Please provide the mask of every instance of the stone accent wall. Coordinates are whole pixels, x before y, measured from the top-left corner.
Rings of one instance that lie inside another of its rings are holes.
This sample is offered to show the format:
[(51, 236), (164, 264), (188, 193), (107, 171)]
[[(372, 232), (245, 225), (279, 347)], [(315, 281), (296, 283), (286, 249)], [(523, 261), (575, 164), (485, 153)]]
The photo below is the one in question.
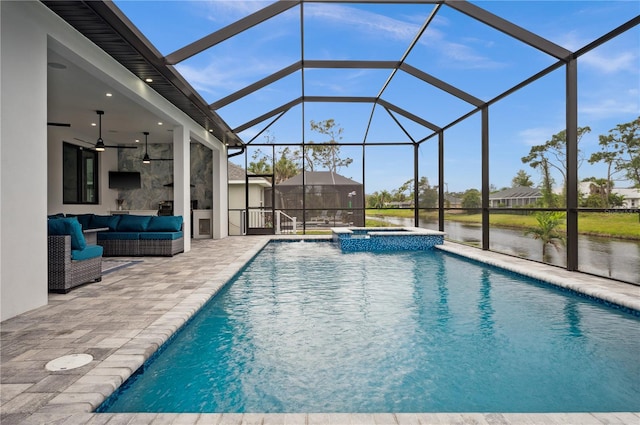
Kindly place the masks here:
[[(153, 161), (149, 164), (143, 164), (142, 160), (145, 152), (144, 143), (137, 149), (118, 149), (118, 171), (139, 171), (141, 175), (141, 189), (119, 190), (117, 197), (124, 200), (122, 208), (126, 210), (157, 210), (160, 202), (173, 200), (173, 161)], [(192, 143), (190, 147), (191, 179), (191, 200), (198, 200), (198, 209), (204, 209), (212, 208), (212, 151), (199, 143)], [(153, 159), (168, 158), (173, 158), (173, 144), (157, 144), (149, 143), (148, 148), (149, 157)], [(116, 204), (112, 208), (116, 210)]]

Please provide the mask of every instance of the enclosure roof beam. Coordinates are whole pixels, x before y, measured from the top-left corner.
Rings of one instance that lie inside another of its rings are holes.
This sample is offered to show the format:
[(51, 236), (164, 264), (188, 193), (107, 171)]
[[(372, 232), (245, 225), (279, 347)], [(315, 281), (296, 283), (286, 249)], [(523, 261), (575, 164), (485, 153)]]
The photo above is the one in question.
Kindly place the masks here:
[(478, 107), (482, 106), (485, 102), (433, 76), (410, 65), (403, 63), (400, 67), (400, 69), (417, 78), (464, 101)]
[(384, 109), (395, 122), (398, 126), (405, 134), (411, 141), (411, 142), (415, 144), (416, 142), (415, 140), (410, 134), (404, 127), (397, 118), (389, 109), (385, 107)]
[(187, 59), (234, 36), (300, 4), (302, 0), (287, 0), (285, 1), (278, 1), (261, 9), (256, 12), (206, 36), (168, 55), (164, 59), (167, 65), (174, 65)]
[(306, 61), (299, 61), (274, 73), (219, 100), (209, 105), (212, 110), (217, 110), (237, 100), (269, 85), (303, 68), (317, 68), (322, 69), (326, 68), (341, 69), (391, 69), (396, 68), (401, 64), (396, 61), (364, 61), (352, 60), (348, 61), (336, 60), (310, 60)]
[(285, 112), (298, 104), (302, 103), (303, 99), (302, 97), (298, 97), (298, 98), (291, 101), (260, 116), (232, 130), (237, 134), (259, 123), (280, 113)]
[(306, 96), (302, 99), (306, 102), (312, 102), (317, 103), (319, 102), (332, 103), (376, 103), (376, 97), (343, 96)]
[(441, 131), (440, 127), (409, 112), (397, 106), (382, 99), (378, 99), (375, 97), (361, 97), (353, 96), (349, 97), (333, 96), (301, 96), (252, 120), (233, 129), (233, 132), (237, 134), (269, 118), (286, 111), (299, 104), (304, 102), (323, 103), (365, 103), (378, 104), (403, 116), (417, 123), (434, 131)]
[(566, 61), (571, 57), (572, 52), (548, 40), (491, 13), (465, 0), (444, 0), (444, 4), (464, 14), (512, 37), (541, 51), (558, 59)]
[(435, 132), (439, 131), (442, 129), (434, 124), (417, 116), (382, 99), (378, 99), (377, 103), (385, 108), (393, 111), (421, 125), (430, 129)]
[(401, 66), (399, 61), (364, 60), (306, 60), (303, 62), (304, 68), (324, 68), (347, 69), (345, 68), (354, 69), (392, 69)]
[(223, 98), (209, 105), (212, 110), (217, 110), (239, 99), (271, 84), (297, 71), (302, 68), (302, 61), (299, 61), (274, 73)]
[(398, 4), (440, 4), (444, 2), (444, 0), (301, 0), (305, 3), (349, 3), (368, 4), (366, 3), (375, 4), (387, 4), (391, 3)]

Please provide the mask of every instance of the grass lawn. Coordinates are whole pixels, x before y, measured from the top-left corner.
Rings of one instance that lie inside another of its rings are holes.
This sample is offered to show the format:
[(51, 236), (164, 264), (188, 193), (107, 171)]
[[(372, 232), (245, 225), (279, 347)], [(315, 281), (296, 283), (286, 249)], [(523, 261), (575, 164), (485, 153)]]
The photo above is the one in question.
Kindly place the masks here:
[[(578, 221), (579, 234), (583, 234), (636, 240), (640, 240), (640, 216), (635, 213), (580, 213)], [(498, 227), (527, 229), (537, 227), (536, 215), (496, 214), (490, 214), (490, 225)], [(384, 210), (367, 210), (367, 216), (388, 216), (408, 218), (413, 218), (413, 210), (386, 209)], [(445, 214), (445, 220), (481, 225), (481, 214)], [(427, 215), (422, 213), (421, 218), (430, 217), (437, 220), (437, 213), (433, 212)], [(566, 226), (561, 226), (559, 230), (564, 231)]]

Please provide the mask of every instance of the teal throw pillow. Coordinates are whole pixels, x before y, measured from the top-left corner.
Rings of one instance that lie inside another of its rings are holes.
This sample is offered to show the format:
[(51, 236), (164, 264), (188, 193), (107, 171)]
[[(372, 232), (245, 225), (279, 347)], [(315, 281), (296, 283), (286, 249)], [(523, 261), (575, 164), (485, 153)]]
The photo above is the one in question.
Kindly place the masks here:
[(155, 232), (177, 232), (181, 230), (183, 220), (183, 216), (152, 216), (149, 224), (146, 231)]
[(93, 215), (91, 218), (90, 227), (94, 229), (97, 228), (109, 228), (110, 231), (115, 231), (118, 225), (121, 215)]
[(69, 217), (76, 217), (81, 225), (83, 229), (87, 229), (91, 228), (91, 221), (94, 214), (81, 214), (75, 215), (69, 215)]
[(86, 241), (82, 231), (82, 227), (76, 217), (69, 217), (65, 218), (48, 219), (48, 234), (51, 236), (70, 235), (71, 241), (71, 248), (74, 250), (83, 250), (86, 246)]
[(60, 220), (64, 220), (66, 223), (68, 233), (71, 237), (71, 246), (72, 250), (83, 250), (86, 246), (86, 241), (84, 235), (82, 231), (82, 227), (76, 217), (70, 217), (72, 218), (58, 219)]
[(48, 221), (48, 236), (54, 236), (63, 235), (67, 234), (67, 227), (64, 218), (49, 218)]
[(142, 232), (146, 231), (149, 223), (151, 219), (151, 216), (125, 215), (122, 215), (118, 223), (117, 227), (117, 231), (122, 232)]

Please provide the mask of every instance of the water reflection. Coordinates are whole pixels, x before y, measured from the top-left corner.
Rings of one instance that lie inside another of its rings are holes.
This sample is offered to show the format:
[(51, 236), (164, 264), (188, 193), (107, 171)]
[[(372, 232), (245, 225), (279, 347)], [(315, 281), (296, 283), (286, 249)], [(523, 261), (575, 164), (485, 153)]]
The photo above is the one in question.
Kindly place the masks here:
[(582, 337), (581, 321), (581, 317), (576, 300), (569, 298), (564, 308), (564, 312), (567, 322), (569, 334), (574, 337)]
[[(606, 238), (593, 236), (578, 235), (579, 270), (585, 272), (633, 283), (640, 284), (640, 241), (636, 241)], [(490, 250), (542, 262), (542, 242), (525, 235), (523, 231), (510, 229), (491, 227), (490, 232)], [(477, 225), (470, 225), (446, 220), (445, 225), (446, 238), (453, 241), (458, 241), (480, 247), (482, 228)], [(555, 248), (548, 247), (545, 263), (566, 267), (566, 247)], [(413, 218), (384, 217), (385, 221), (396, 225), (407, 226), (413, 226)], [(437, 222), (420, 220), (420, 227), (437, 230)]]
[(494, 311), (491, 298), (491, 282), (490, 271), (487, 269), (482, 269), (482, 276), (480, 288), (480, 295), (478, 304), (478, 308), (480, 320), (480, 331), (486, 337), (494, 335), (494, 321), (493, 319)]

